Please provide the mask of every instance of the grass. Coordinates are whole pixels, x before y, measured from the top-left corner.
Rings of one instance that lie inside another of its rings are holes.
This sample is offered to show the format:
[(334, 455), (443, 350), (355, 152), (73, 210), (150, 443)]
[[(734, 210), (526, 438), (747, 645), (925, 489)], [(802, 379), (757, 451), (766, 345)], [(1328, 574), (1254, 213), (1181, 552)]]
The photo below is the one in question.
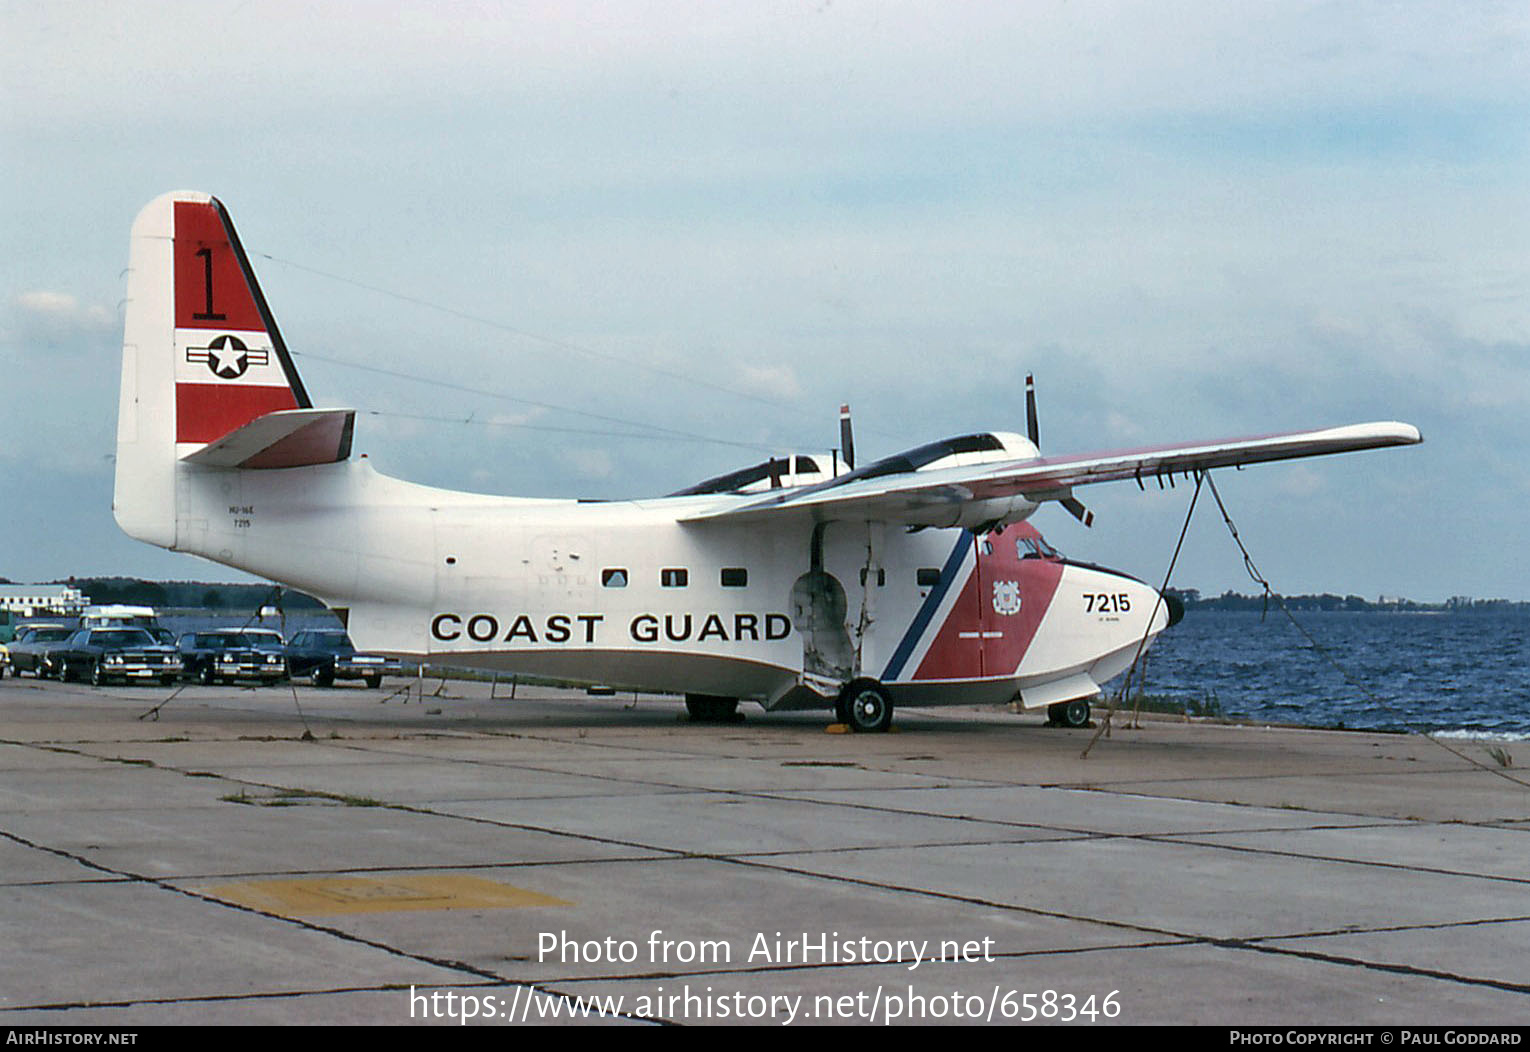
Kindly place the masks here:
[(1227, 718), (1228, 714), (1223, 709), (1214, 692), (1208, 692), (1199, 698), (1182, 698), (1157, 695), (1142, 695), (1126, 699), (1120, 705), (1121, 710), (1130, 710), (1136, 707), (1142, 711), (1202, 718), (1220, 719)]
[(225, 802), (270, 807), (288, 807), (314, 803), (336, 803), (349, 807), (387, 807), (386, 803), (375, 798), (302, 789), (278, 789), (268, 796), (251, 795), (244, 787), (237, 792), (224, 795), (218, 798)]

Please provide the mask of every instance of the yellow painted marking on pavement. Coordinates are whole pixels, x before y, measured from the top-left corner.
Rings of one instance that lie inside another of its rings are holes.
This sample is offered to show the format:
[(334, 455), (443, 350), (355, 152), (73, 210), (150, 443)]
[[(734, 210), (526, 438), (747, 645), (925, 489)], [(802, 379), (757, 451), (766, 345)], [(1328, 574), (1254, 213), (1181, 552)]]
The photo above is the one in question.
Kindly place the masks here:
[(550, 906), (572, 906), (573, 902), (471, 875), (402, 875), (382, 877), (344, 877), (254, 881), (201, 888), (204, 893), (233, 903), (284, 916), (468, 909), (493, 909)]

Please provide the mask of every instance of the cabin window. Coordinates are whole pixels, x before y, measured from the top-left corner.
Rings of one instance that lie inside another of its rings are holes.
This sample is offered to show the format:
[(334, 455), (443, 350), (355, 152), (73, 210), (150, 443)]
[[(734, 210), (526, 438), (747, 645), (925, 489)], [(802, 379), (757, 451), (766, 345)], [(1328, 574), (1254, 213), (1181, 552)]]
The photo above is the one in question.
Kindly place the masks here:
[(939, 584), (941, 572), (938, 568), (919, 568), (916, 574), (916, 580), (919, 587), (924, 588), (934, 587)]
[(626, 588), (628, 581), (628, 574), (626, 568), (607, 568), (602, 570), (601, 579), (603, 586), (609, 588)]
[(746, 587), (748, 582), (748, 572), (746, 568), (733, 567), (731, 568), (722, 568), (720, 576), (720, 582), (723, 587)]
[[(878, 567), (875, 572), (875, 582), (878, 587), (885, 586), (885, 568)], [(869, 577), (868, 569), (864, 567), (859, 572), (861, 588), (866, 587)]]
[(683, 568), (666, 568), (661, 570), (661, 586), (669, 588), (679, 588), (688, 586), (688, 570)]

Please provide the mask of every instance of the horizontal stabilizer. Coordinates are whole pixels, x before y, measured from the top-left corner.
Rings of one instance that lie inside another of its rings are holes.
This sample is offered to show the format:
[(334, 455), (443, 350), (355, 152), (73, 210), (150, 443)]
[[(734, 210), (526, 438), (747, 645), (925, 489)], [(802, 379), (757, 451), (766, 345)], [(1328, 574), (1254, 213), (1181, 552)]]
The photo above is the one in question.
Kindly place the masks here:
[(184, 462), (212, 467), (258, 469), (287, 468), (331, 463), (348, 459), (351, 450), (355, 411), (348, 409), (294, 409), (266, 413), (182, 458)]

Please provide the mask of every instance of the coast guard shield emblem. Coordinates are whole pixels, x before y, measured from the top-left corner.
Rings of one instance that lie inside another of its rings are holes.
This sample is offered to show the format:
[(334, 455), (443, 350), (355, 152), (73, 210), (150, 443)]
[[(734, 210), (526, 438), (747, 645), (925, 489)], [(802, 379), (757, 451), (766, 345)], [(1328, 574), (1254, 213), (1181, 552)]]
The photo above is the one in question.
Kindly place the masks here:
[(1020, 588), (1018, 581), (1009, 580), (993, 582), (993, 607), (996, 613), (1002, 615), (1013, 615), (1020, 611), (1022, 604)]

